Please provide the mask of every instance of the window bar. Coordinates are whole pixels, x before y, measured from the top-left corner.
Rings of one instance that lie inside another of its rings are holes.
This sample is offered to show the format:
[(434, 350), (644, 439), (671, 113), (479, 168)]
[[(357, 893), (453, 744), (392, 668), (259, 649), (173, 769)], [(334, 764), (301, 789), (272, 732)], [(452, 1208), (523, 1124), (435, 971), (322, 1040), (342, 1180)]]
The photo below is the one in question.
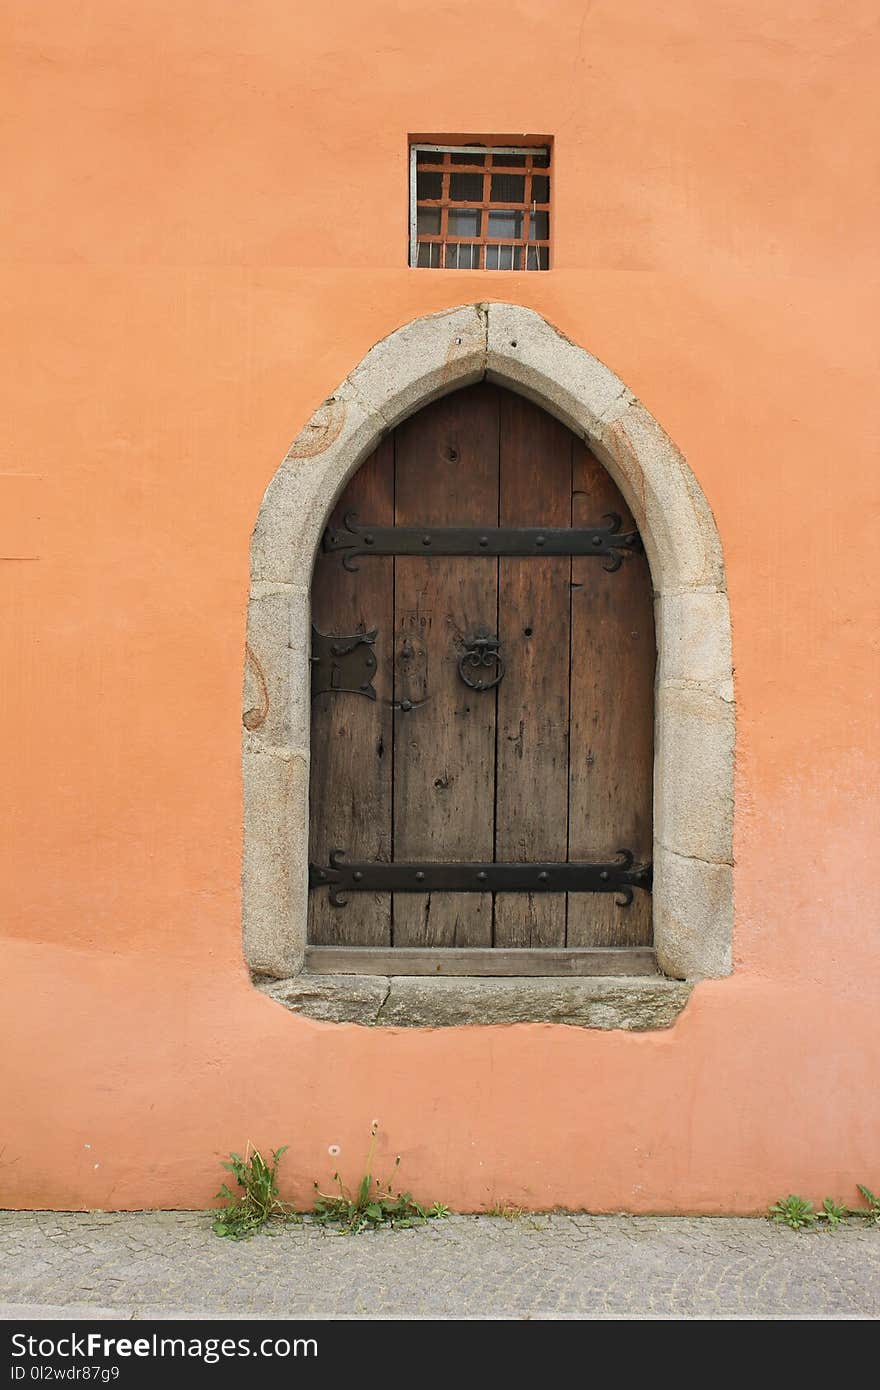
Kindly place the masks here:
[(523, 237), (522, 260), (522, 270), (528, 270), (528, 251), (530, 235), (530, 225), (531, 209), (533, 205), (532, 192), (532, 178), (533, 156), (529, 154), (526, 158), (526, 165), (524, 191), (525, 211), (523, 215), (522, 233)]
[(487, 206), (490, 198), (491, 178), (491, 166), (494, 162), (494, 156), (487, 154), (484, 160), (482, 191), (484, 205), (481, 211), (480, 224), (480, 235), (482, 243), (480, 250), (479, 262), (482, 269), (488, 268), (488, 248), (487, 244), (489, 211)]
[(451, 154), (447, 151), (443, 156), (443, 171), (441, 177), (441, 221), (440, 230), (441, 242), (439, 250), (438, 265), (448, 266), (448, 209), (450, 182)]
[(410, 199), (409, 203), (410, 215), (410, 266), (417, 267), (419, 261), (417, 223), (417, 173), (419, 153), (418, 147), (414, 145), (410, 151)]

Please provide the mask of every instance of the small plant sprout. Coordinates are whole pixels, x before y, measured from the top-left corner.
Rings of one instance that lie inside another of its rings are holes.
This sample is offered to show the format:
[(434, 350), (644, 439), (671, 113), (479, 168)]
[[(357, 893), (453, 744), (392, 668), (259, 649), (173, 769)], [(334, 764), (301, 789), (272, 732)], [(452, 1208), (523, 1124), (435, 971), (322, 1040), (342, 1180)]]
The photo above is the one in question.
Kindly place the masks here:
[(784, 1224), (795, 1230), (800, 1230), (815, 1223), (816, 1217), (812, 1202), (794, 1194), (780, 1199), (771, 1206), (769, 1214), (773, 1222)]
[(845, 1221), (849, 1213), (848, 1208), (844, 1205), (838, 1204), (830, 1197), (826, 1197), (823, 1201), (821, 1212), (817, 1214), (820, 1219), (826, 1219), (831, 1228), (835, 1228)]
[(489, 1216), (500, 1218), (510, 1222), (515, 1221), (521, 1218), (525, 1215), (525, 1208), (512, 1203), (500, 1202), (486, 1209), (485, 1214)]
[(226, 1208), (218, 1213), (212, 1224), (213, 1231), (219, 1236), (235, 1240), (247, 1239), (272, 1220), (295, 1220), (299, 1219), (288, 1204), (282, 1202), (278, 1194), (277, 1175), (279, 1161), (286, 1151), (287, 1145), (271, 1152), (271, 1163), (267, 1163), (259, 1151), (248, 1143), (244, 1157), (233, 1152), (223, 1166), (235, 1179), (239, 1192), (233, 1192), (224, 1181), (216, 1197), (227, 1202)]
[(863, 1216), (871, 1225), (880, 1225), (880, 1197), (876, 1196), (866, 1185), (858, 1184), (858, 1189), (867, 1204), (866, 1208), (855, 1209), (852, 1214)]
[[(424, 1224), (429, 1220), (444, 1218), (449, 1215), (449, 1209), (444, 1204), (437, 1202), (427, 1207), (421, 1205), (407, 1192), (393, 1192), (392, 1183), (382, 1185), (379, 1179), (373, 1177), (372, 1168), (379, 1121), (374, 1121), (371, 1127), (371, 1137), (365, 1172), (354, 1195), (345, 1186), (338, 1172), (333, 1174), (338, 1190), (336, 1194), (324, 1194), (315, 1182), (316, 1199), (313, 1216), (319, 1225), (337, 1227), (339, 1234), (355, 1234), (364, 1230), (375, 1230), (383, 1226), (402, 1229)], [(395, 1169), (400, 1163), (399, 1155), (395, 1161)]]

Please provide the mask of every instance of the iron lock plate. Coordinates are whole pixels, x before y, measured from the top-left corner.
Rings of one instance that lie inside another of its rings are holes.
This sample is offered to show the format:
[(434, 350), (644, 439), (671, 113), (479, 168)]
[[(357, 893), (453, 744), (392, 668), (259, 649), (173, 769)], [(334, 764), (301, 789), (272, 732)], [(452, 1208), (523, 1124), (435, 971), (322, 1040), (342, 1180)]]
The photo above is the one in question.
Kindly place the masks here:
[(312, 629), (311, 686), (312, 697), (325, 692), (347, 692), (363, 695), (372, 700), (377, 699), (373, 683), (376, 667), (374, 648), (378, 629), (345, 635), (320, 633), (314, 625)]

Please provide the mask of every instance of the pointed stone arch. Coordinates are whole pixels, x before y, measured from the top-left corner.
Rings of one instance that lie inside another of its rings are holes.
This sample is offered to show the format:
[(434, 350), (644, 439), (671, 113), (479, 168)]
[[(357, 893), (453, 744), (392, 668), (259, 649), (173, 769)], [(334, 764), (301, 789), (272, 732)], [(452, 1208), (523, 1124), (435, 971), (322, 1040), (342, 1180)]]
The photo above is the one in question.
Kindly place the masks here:
[[(607, 367), (563, 336), (533, 310), (507, 303), (469, 305), (414, 320), (376, 344), (305, 425), (266, 490), (252, 538), (243, 722), (244, 804), (243, 917), (245, 958), (258, 985), (290, 1007), (317, 1017), (389, 1024), (550, 1020), (602, 1027), (639, 1028), (668, 1025), (686, 1001), (691, 981), (731, 970), (734, 703), (729, 612), (720, 540), (710, 508), (691, 469), (654, 419)], [(583, 438), (612, 475), (638, 523), (649, 559), (655, 596), (658, 655), (655, 707), (654, 832), (654, 928), (657, 957), (666, 978), (553, 980), (319, 978), (302, 975), (306, 935), (308, 842), (310, 585), (315, 552), (337, 496), (383, 435), (434, 398), (485, 378), (529, 397)]]

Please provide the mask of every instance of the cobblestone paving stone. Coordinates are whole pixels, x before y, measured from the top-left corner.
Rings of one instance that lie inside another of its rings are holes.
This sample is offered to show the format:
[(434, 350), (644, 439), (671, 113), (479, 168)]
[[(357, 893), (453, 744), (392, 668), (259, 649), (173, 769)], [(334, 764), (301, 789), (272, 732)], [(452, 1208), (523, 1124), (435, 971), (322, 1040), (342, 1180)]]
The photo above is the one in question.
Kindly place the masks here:
[(211, 1316), (426, 1317), (880, 1317), (880, 1229), (860, 1225), (796, 1234), (755, 1219), (598, 1217), (578, 1214), (526, 1215), (515, 1218), (456, 1216), (415, 1229), (341, 1237), (305, 1221), (238, 1244), (215, 1238), (204, 1212), (118, 1213), (0, 1212), (0, 1298), (4, 1316), (137, 1317)]

